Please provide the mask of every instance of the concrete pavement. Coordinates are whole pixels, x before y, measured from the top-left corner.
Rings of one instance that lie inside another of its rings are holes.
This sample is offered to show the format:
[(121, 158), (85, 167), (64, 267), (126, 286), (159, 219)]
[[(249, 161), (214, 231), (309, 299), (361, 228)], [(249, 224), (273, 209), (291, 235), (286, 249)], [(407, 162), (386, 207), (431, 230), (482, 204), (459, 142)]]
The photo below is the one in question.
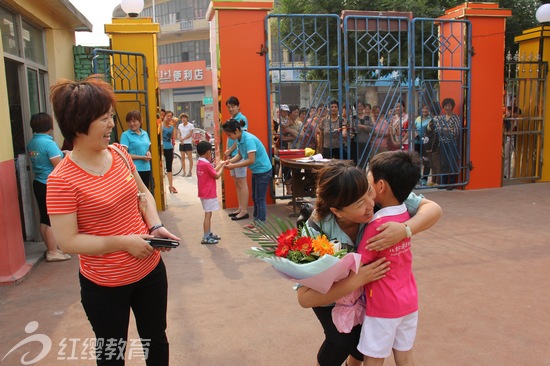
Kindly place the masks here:
[[(443, 206), (444, 216), (430, 231), (413, 236), (415, 272), (420, 294), (420, 318), (415, 350), (417, 365), (452, 366), (479, 365), (550, 365), (550, 280), (550, 240), (547, 232), (550, 215), (550, 183), (512, 185), (499, 189), (472, 191), (427, 191), (423, 193)], [(322, 330), (312, 311), (299, 307), (290, 282), (279, 277), (267, 264), (247, 256), (243, 251), (254, 244), (242, 232), (242, 226), (250, 220), (232, 222), (226, 214), (231, 210), (221, 210), (213, 214), (213, 230), (223, 238), (218, 245), (201, 246), (203, 212), (196, 194), (196, 178), (177, 177), (173, 180), (180, 193), (169, 195), (169, 209), (161, 214), (164, 224), (183, 239), (181, 247), (163, 255), (169, 278), (168, 335), (171, 346), (171, 365), (256, 365), (277, 366), (314, 365), (316, 352), (323, 338)], [(32, 335), (52, 340), (52, 348), (37, 365), (93, 365), (85, 354), (91, 350), (84, 341), (94, 336), (79, 301), (78, 260), (74, 258), (67, 262), (39, 264), (19, 286), (0, 287), (0, 365), (20, 365), (25, 353), (27, 362), (37, 356), (44, 347), (38, 341), (29, 342), (6, 356), (17, 343)], [(268, 214), (289, 215), (287, 200), (268, 207)], [(127, 365), (144, 365), (138, 357), (134, 357)], [(138, 338), (132, 322), (129, 339)], [(394, 365), (393, 360), (387, 360), (385, 365)]]

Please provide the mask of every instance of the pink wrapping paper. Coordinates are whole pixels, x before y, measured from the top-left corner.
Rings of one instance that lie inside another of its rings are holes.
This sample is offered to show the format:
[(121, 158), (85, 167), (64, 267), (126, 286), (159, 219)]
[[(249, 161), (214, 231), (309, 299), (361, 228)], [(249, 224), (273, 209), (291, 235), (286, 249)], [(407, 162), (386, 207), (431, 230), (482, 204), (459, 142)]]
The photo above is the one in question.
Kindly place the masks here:
[(365, 299), (363, 295), (364, 288), (363, 286), (346, 295), (337, 301), (335, 306), (332, 311), (332, 318), (335, 325), (339, 332), (344, 333), (350, 333), (353, 327), (361, 323), (362, 325), (365, 314)]
[(274, 267), (275, 270), (283, 277), (324, 294), (330, 289), (333, 283), (345, 278), (349, 275), (351, 269), (356, 274), (361, 264), (361, 255), (356, 253), (348, 253), (337, 262), (330, 267), (315, 275), (302, 279), (296, 279), (287, 275)]

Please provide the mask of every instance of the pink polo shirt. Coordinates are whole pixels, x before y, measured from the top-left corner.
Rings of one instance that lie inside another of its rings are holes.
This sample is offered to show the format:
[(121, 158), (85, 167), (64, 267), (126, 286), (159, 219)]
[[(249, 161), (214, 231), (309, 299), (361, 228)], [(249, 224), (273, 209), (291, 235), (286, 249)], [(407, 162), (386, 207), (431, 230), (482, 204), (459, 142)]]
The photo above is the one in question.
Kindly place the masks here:
[(411, 240), (408, 238), (383, 251), (371, 251), (365, 249), (367, 239), (377, 234), (376, 228), (386, 222), (405, 222), (410, 218), (405, 204), (383, 208), (376, 213), (372, 221), (368, 224), (357, 252), (362, 255), (362, 263), (370, 263), (382, 257), (391, 262), (390, 269), (382, 279), (365, 285), (366, 305), (366, 316), (386, 318), (397, 318), (405, 316), (418, 310), (418, 295), (416, 283), (412, 270), (412, 263)]
[(201, 157), (200, 156), (197, 162), (196, 171), (198, 183), (198, 198), (217, 198), (216, 183), (216, 178), (217, 173), (211, 163), (207, 160)]

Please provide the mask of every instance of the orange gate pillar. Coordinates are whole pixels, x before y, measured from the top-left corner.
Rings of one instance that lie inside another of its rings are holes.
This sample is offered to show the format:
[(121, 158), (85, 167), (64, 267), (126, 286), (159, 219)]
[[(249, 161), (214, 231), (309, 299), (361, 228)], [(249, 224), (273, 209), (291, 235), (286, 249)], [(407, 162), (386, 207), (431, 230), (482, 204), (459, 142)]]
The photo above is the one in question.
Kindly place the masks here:
[[(211, 23), (210, 29), (211, 63), (213, 79), (212, 88), (219, 91), (213, 93), (214, 105), (219, 107), (214, 109), (214, 121), (219, 121), (215, 129), (216, 147), (222, 146), (221, 155), (226, 148), (226, 138), (221, 131), (221, 124), (229, 119), (230, 115), (225, 105), (225, 100), (231, 96), (236, 96), (239, 100), (242, 113), (248, 118), (248, 131), (260, 139), (268, 152), (271, 147), (269, 139), (269, 124), (267, 118), (266, 53), (264, 48), (266, 41), (265, 19), (269, 11), (273, 9), (273, 1), (250, 0), (246, 1), (240, 0), (223, 1), (219, 0), (212, 0), (208, 11), (207, 18)], [(223, 204), (224, 208), (238, 207), (235, 185), (227, 170), (223, 177)], [(248, 173), (248, 184), (251, 185), (251, 175)], [(273, 202), (268, 195), (268, 204)], [(249, 197), (249, 205), (252, 204)]]
[(501, 186), (502, 165), (502, 91), (504, 89), (505, 19), (511, 15), (511, 10), (499, 9), (498, 3), (482, 3), (466, 2), (458, 6), (450, 9), (439, 19), (457, 19), (467, 20), (471, 23), (472, 35), (472, 45), (469, 45), (472, 52), (471, 75), (471, 97), (470, 112), (470, 160), (472, 168), (466, 189), (496, 188)]

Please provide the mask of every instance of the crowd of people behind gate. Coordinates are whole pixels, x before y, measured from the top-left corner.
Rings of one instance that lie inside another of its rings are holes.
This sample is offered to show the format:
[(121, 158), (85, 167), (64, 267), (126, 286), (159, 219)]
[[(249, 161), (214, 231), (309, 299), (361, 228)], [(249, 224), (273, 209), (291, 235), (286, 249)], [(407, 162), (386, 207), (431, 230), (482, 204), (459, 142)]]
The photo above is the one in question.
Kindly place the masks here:
[[(398, 150), (415, 150), (422, 158), (422, 176), (418, 184), (425, 186), (439, 186), (451, 189), (456, 182), (460, 170), (459, 165), (461, 151), (460, 147), (462, 124), (461, 118), (454, 112), (456, 104), (453, 98), (444, 98), (439, 106), (421, 102), (417, 118), (410, 117), (403, 100), (399, 100), (389, 108), (378, 105), (371, 105), (358, 98), (352, 106), (340, 106), (338, 100), (331, 100), (327, 105), (323, 103), (305, 108), (294, 105), (281, 104), (275, 111), (272, 123), (273, 151), (276, 156), (281, 149), (311, 149), (325, 158), (347, 159), (352, 160), (360, 167), (365, 167), (369, 159), (380, 152)], [(286, 182), (290, 181), (290, 173), (287, 169), (276, 166), (274, 173)]]

